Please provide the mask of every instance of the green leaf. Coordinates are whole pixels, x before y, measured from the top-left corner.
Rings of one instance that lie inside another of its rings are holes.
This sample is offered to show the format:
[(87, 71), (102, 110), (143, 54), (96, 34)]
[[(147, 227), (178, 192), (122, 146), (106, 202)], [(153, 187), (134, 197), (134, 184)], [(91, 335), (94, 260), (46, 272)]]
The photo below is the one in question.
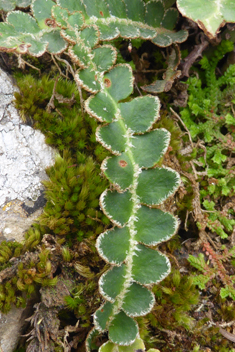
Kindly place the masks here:
[[(111, 122), (113, 119), (117, 111), (117, 106), (111, 97), (104, 92), (100, 92), (94, 96), (92, 96), (88, 99), (86, 100), (85, 105), (87, 112), (91, 115), (97, 119), (102, 122)], [(107, 133), (109, 133), (108, 129), (113, 127), (109, 127), (111, 124), (107, 126), (107, 129), (104, 133), (104, 129), (106, 126), (102, 128), (101, 127), (102, 131), (99, 132), (102, 140), (102, 135), (104, 138), (104, 144), (106, 144), (106, 140), (109, 144), (110, 143), (110, 139), (107, 135)], [(82, 77), (83, 81), (88, 82), (88, 80), (84, 80), (84, 76), (83, 70), (79, 72), (79, 78)], [(96, 78), (96, 73), (91, 71), (93, 75), (93, 80), (97, 79)], [(118, 127), (116, 124), (115, 128), (118, 129)], [(89, 85), (91, 86), (91, 84), (89, 81)], [(97, 80), (95, 83), (98, 84)], [(91, 79), (92, 79), (92, 75), (91, 74)], [(113, 139), (112, 136), (111, 134), (111, 138)]]
[(215, 210), (214, 205), (215, 207), (215, 203), (212, 201), (204, 200), (203, 202), (203, 206), (204, 206), (206, 210), (213, 211)]
[(57, 30), (55, 30), (47, 33), (45, 32), (42, 36), (42, 40), (48, 43), (47, 49), (50, 53), (55, 54), (61, 54), (67, 48), (67, 44), (65, 40), (60, 36), (60, 32)]
[(165, 13), (163, 19), (161, 23), (162, 27), (167, 28), (165, 29), (173, 30), (178, 19), (178, 17), (179, 13), (178, 13), (177, 9), (173, 8), (169, 8)]
[(191, 0), (177, 0), (177, 6), (182, 15), (196, 22), (204, 31), (207, 34), (211, 40), (213, 38), (218, 34), (220, 27), (224, 25), (227, 22), (235, 22), (235, 2), (232, 0), (222, 0), (218, 1), (204, 0), (196, 0), (192, 2)]
[(225, 120), (228, 125), (234, 125), (235, 127), (235, 119), (233, 115), (232, 117), (232, 115), (228, 113), (227, 115), (226, 113)]
[[(166, 256), (155, 250), (144, 246), (145, 245), (137, 245), (136, 255), (133, 258), (133, 279), (139, 283), (145, 285), (151, 284), (153, 283), (157, 283), (161, 281), (169, 274), (170, 270), (170, 264), (169, 260)], [(145, 264), (148, 263), (148, 265)]]
[(180, 182), (180, 178), (177, 172), (167, 168), (158, 168), (154, 169), (148, 170), (143, 170), (139, 177), (139, 182), (137, 188), (137, 194), (140, 198), (141, 202), (148, 205), (156, 205), (160, 204), (167, 198), (172, 194), (173, 194), (178, 187)]
[(170, 214), (162, 211), (159, 209), (155, 209), (144, 206), (140, 206), (142, 208), (138, 209), (136, 217), (139, 220), (135, 222), (136, 230), (137, 232), (135, 236), (135, 239), (140, 242), (147, 245), (155, 245), (163, 241), (170, 239), (175, 233), (178, 227), (178, 222), (176, 218)]
[(128, 191), (122, 193), (118, 193), (117, 191), (112, 192), (108, 190), (108, 191), (103, 192), (100, 199), (101, 206), (103, 210), (107, 217), (111, 219), (117, 226), (121, 227), (125, 225), (129, 219), (132, 213), (133, 203), (132, 201), (131, 203), (131, 193)]
[(150, 1), (146, 4), (146, 8), (145, 21), (147, 24), (153, 27), (160, 27), (164, 14), (165, 10), (161, 0), (157, 1)]
[(3, 11), (8, 12), (13, 10), (17, 7), (16, 6), (20, 8), (25, 8), (29, 6), (31, 4), (32, 0), (1, 0), (0, 3), (0, 9), (5, 10)]
[[(80, 0), (56, 0), (57, 4), (63, 8), (68, 9), (70, 12), (71, 13), (75, 11), (80, 11), (84, 14), (86, 14), (86, 12), (85, 8), (83, 4)], [(87, 14), (86, 17), (88, 18)]]
[(143, 316), (147, 314), (151, 311), (153, 307), (155, 302), (155, 298), (152, 292), (145, 287), (136, 283), (133, 283), (128, 289), (128, 291), (124, 298), (122, 308), (127, 315), (132, 317), (139, 316)]
[[(130, 66), (125, 64), (119, 64), (121, 65), (117, 65), (105, 75), (103, 81), (107, 91), (113, 99), (117, 102), (126, 98), (132, 93), (133, 87), (133, 80), (132, 71)], [(122, 79), (119, 78), (122, 77)]]
[(43, 29), (44, 28), (48, 28), (48, 26), (45, 21), (51, 18), (51, 11), (54, 4), (55, 6), (55, 3), (51, 0), (34, 0), (31, 7), (34, 17), (38, 23), (39, 27)]
[(118, 37), (120, 33), (117, 27), (113, 26), (109, 26), (111, 25), (104, 23), (106, 22), (100, 22), (99, 24), (100, 40), (106, 41), (104, 40), (110, 40), (114, 39)]
[(99, 352), (132, 352), (138, 350), (144, 350), (145, 348), (144, 344), (142, 339), (138, 338), (137, 338), (134, 343), (128, 346), (119, 346), (115, 344), (110, 341), (108, 341), (102, 345), (99, 349)]
[[(36, 36), (30, 35), (25, 35), (21, 37), (22, 41), (23, 41), (28, 44), (25, 44), (26, 48), (27, 46), (27, 52), (33, 56), (41, 56), (46, 50), (47, 46), (47, 42), (45, 40), (44, 42), (40, 40)], [(20, 43), (19, 48), (23, 48), (25, 46), (21, 44)]]
[(125, 4), (123, 0), (110, 0), (108, 1), (109, 5), (109, 11), (111, 15), (117, 17), (121, 18), (125, 18), (127, 17)]
[(108, 320), (112, 313), (113, 309), (113, 304), (109, 302), (106, 302), (95, 312), (94, 317), (94, 321), (95, 327), (98, 331), (102, 332), (102, 331), (106, 330), (106, 325)]
[(129, 250), (130, 245), (129, 240), (130, 240), (130, 236), (128, 227), (120, 228), (115, 227), (114, 229), (108, 231), (101, 234), (98, 238), (96, 244), (97, 249), (101, 257), (108, 262), (114, 265), (121, 265), (125, 259)]
[(92, 58), (92, 54), (90, 48), (81, 43), (77, 44), (76, 44), (72, 47), (70, 47), (69, 52), (71, 58), (73, 62), (80, 66), (82, 68), (88, 68), (91, 60)]
[[(121, 121), (114, 121), (108, 125), (101, 127), (98, 128), (96, 134), (96, 138), (106, 149), (110, 150), (114, 154), (120, 154), (125, 150), (126, 144), (126, 140), (125, 135), (126, 131), (123, 125), (124, 124), (119, 122)], [(110, 116), (114, 116), (115, 111), (114, 110)], [(97, 95), (100, 94), (99, 92)], [(115, 138), (112, 137), (115, 136)]]
[(185, 30), (181, 30), (177, 32), (168, 30), (168, 29), (163, 28), (159, 28), (158, 30), (157, 28), (157, 36), (150, 40), (153, 42), (153, 43), (161, 47), (166, 47), (173, 44), (174, 43), (180, 43), (184, 42), (187, 38), (188, 36), (188, 32)]
[(145, 134), (138, 136), (134, 136), (131, 142), (133, 146), (131, 150), (133, 154), (134, 160), (140, 167), (149, 168), (154, 166), (160, 159), (166, 151), (169, 145), (170, 138), (170, 134), (167, 130), (163, 129), (158, 129)]
[(40, 29), (37, 24), (35, 19), (31, 16), (23, 12), (19, 11), (12, 11), (14, 12), (10, 12), (7, 16), (6, 22), (13, 25), (16, 31), (16, 32), (20, 33), (24, 34), (22, 33), (29, 34), (27, 33), (33, 34), (37, 34), (40, 30)]
[(93, 61), (96, 65), (97, 69), (100, 71), (107, 71), (113, 66), (116, 61), (117, 56), (117, 52), (115, 48), (113, 46), (109, 45), (103, 45), (93, 50), (94, 57)]
[(109, 337), (112, 342), (121, 345), (129, 345), (133, 343), (134, 343), (138, 333), (138, 326), (136, 322), (131, 318), (127, 316), (124, 312), (121, 311), (121, 312), (116, 315), (112, 321), (109, 328)]
[(100, 18), (104, 18), (109, 17), (109, 14), (108, 7), (105, 1), (103, 0), (83, 0), (84, 5), (86, 9), (86, 11), (89, 17), (96, 16), (94, 17)]
[(234, 301), (235, 299), (235, 290), (234, 288), (227, 285), (226, 284), (225, 288), (221, 288), (220, 293), (220, 295), (223, 299), (227, 297), (231, 297)]
[(85, 344), (86, 348), (86, 350), (87, 352), (91, 352), (92, 350), (96, 349), (97, 345), (96, 347), (96, 340), (98, 337), (100, 333), (97, 329), (94, 328), (88, 333)]
[(99, 282), (99, 287), (102, 294), (105, 298), (107, 300), (112, 302), (116, 302), (115, 301), (116, 296), (120, 294), (123, 289), (124, 282), (125, 282), (126, 267), (123, 263), (121, 266), (115, 266), (113, 267), (102, 275)]
[(134, 177), (134, 167), (132, 162), (128, 154), (124, 153), (123, 153), (119, 156), (115, 156), (106, 158), (103, 162), (101, 166), (101, 170), (102, 170), (104, 174), (109, 180), (118, 190), (122, 191), (126, 189), (133, 183)]
[(222, 162), (226, 161), (227, 158), (226, 155), (223, 155), (220, 149), (217, 149), (214, 154), (213, 158), (212, 159), (215, 163), (219, 165), (223, 163)]
[(127, 20), (125, 20), (119, 21), (121, 20), (117, 21), (113, 25), (118, 28), (120, 36), (126, 39), (133, 39), (138, 38), (140, 33), (139, 30), (138, 26), (134, 23), (131, 23), (131, 22)]
[(127, 17), (133, 21), (144, 22), (145, 14), (145, 8), (143, 0), (135, 0), (134, 7), (133, 4), (133, 0), (124, 0), (126, 5), (127, 13)]
[[(94, 67), (89, 67), (89, 68), (78, 71), (75, 75), (75, 81), (77, 81), (83, 88), (92, 93), (97, 93), (101, 88), (101, 86), (98, 80), (97, 73), (93, 68)], [(87, 108), (87, 104), (88, 104), (87, 102), (86, 106)]]
[(141, 133), (145, 132), (151, 128), (154, 122), (158, 119), (159, 115), (160, 103), (158, 97), (148, 96), (136, 98), (131, 101), (132, 102), (120, 103), (119, 106), (121, 113), (121, 115), (125, 123), (132, 131), (137, 133)]
[(85, 46), (91, 47), (91, 48), (98, 44), (99, 42), (99, 34), (98, 27), (94, 25), (91, 25), (86, 27), (79, 32), (81, 38)]
[(58, 26), (62, 28), (66, 28), (67, 27), (69, 14), (67, 10), (58, 6), (54, 5), (51, 10), (52, 16), (53, 18), (56, 22)]
[[(74, 12), (76, 13), (72, 13), (68, 18), (68, 23), (69, 27), (76, 29), (81, 29), (83, 27), (84, 23), (84, 19), (83, 15), (79, 12)], [(97, 38), (97, 34), (95, 31), (95, 35)]]

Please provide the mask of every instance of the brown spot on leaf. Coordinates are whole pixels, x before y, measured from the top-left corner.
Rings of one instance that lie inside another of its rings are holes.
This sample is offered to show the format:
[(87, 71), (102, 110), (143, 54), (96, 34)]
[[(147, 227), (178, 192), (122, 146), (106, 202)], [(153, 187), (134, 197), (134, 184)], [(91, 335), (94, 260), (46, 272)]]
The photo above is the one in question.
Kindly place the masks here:
[(46, 18), (45, 20), (45, 24), (50, 27), (54, 27), (52, 28), (56, 27), (56, 21), (50, 18)]
[(124, 168), (125, 167), (129, 164), (124, 160), (120, 160), (119, 163), (120, 166)]
[(107, 78), (105, 78), (104, 81), (105, 86), (108, 88), (111, 86), (111, 81)]
[(32, 44), (27, 44), (24, 43), (20, 44), (18, 48), (19, 48), (20, 51), (26, 53), (28, 49), (31, 45)]

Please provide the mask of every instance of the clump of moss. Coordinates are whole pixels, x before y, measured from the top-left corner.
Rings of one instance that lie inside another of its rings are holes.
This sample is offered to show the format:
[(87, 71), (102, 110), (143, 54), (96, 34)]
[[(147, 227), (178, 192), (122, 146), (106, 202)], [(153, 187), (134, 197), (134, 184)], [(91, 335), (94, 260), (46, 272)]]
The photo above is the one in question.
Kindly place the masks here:
[[(156, 303), (152, 311), (144, 317), (138, 318), (138, 322), (140, 327), (140, 335), (146, 342), (149, 348), (158, 346), (161, 351), (169, 351), (169, 345), (166, 346), (165, 342), (165, 338), (161, 338), (162, 332), (167, 332), (173, 336), (180, 334), (186, 330), (191, 331), (195, 324), (194, 319), (190, 316), (189, 311), (199, 302), (199, 293), (193, 282), (193, 278), (190, 276), (182, 276), (178, 270), (173, 269), (171, 273), (160, 285), (154, 285), (153, 290), (156, 299)], [(167, 349), (160, 347), (162, 343)], [(172, 349), (172, 351), (179, 351), (177, 348), (176, 349)]]
[(52, 264), (50, 258), (50, 251), (42, 248), (41, 253), (37, 252), (32, 256), (27, 256), (27, 253), (21, 257), (21, 261), (17, 264), (15, 261), (11, 269), (10, 278), (4, 280), (0, 287), (0, 310), (6, 314), (11, 308), (12, 303), (17, 307), (23, 307), (26, 305), (26, 301), (35, 291), (39, 284), (41, 286), (52, 286), (56, 285), (57, 281), (57, 277), (53, 277), (52, 272)]
[(61, 152), (67, 149), (75, 153), (79, 151), (84, 153), (88, 156), (92, 156), (99, 164), (109, 153), (101, 146), (96, 144), (95, 132), (97, 125), (96, 120), (91, 118), (86, 114), (82, 117), (77, 89), (75, 83), (64, 79), (59, 79), (55, 89), (56, 93), (56, 97), (53, 101), (54, 107), (51, 108), (49, 103), (52, 96), (55, 80), (45, 76), (38, 80), (31, 75), (26, 75), (22, 77), (16, 77), (20, 92), (15, 92), (15, 107), (19, 110), (23, 120), (42, 132), (46, 138), (46, 143), (56, 148)]
[(199, 300), (199, 293), (193, 282), (193, 277), (189, 276), (182, 276), (178, 270), (172, 270), (171, 274), (159, 285), (155, 286), (153, 289), (156, 299), (157, 303), (153, 310), (149, 315), (149, 319), (153, 325), (172, 330), (174, 327), (181, 326), (187, 329), (192, 328), (193, 324), (193, 319), (187, 314), (192, 308), (192, 306), (197, 304)]
[(48, 228), (57, 236), (68, 236), (68, 238), (75, 238), (80, 241), (84, 238), (100, 234), (109, 223), (108, 219), (99, 209), (99, 197), (102, 192), (107, 186), (107, 181), (99, 175), (99, 170), (92, 158), (78, 152), (76, 157), (72, 157), (70, 151), (64, 151), (63, 157), (58, 156), (53, 167), (50, 167), (47, 171), (50, 180), (43, 182), (46, 188), (45, 192), (47, 201), (44, 211), (40, 218), (40, 223)]

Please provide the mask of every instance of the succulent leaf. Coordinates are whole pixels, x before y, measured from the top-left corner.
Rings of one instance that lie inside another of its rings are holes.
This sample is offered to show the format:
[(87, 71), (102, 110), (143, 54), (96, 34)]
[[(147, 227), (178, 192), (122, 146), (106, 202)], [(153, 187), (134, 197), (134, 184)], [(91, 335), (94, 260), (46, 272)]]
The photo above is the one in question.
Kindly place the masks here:
[(14, 26), (16, 32), (18, 32), (22, 34), (27, 34), (29, 33), (34, 34), (38, 34), (39, 30), (39, 28), (37, 24), (35, 19), (29, 15), (23, 12), (19, 11), (12, 11), (14, 12), (10, 12), (7, 16), (7, 23), (8, 23)]
[(165, 11), (164, 6), (161, 0), (157, 1), (150, 1), (146, 4), (146, 8), (145, 21), (149, 26), (155, 27), (159, 27), (161, 26), (161, 22), (163, 18), (164, 14)]
[(111, 322), (109, 329), (109, 337), (112, 342), (121, 345), (129, 345), (133, 343), (134, 343), (138, 333), (138, 326), (135, 320), (126, 315), (123, 311), (120, 311), (117, 315), (116, 314)]
[(145, 287), (141, 285), (134, 282), (128, 289), (128, 291), (126, 295), (125, 296), (123, 303), (122, 308), (127, 315), (133, 317), (138, 316), (142, 316), (147, 314), (151, 311), (153, 307), (155, 302), (155, 298), (152, 292)]
[(47, 20), (51, 18), (51, 11), (54, 4), (54, 2), (49, 0), (48, 1), (42, 0), (33, 0), (31, 7), (34, 17), (36, 20), (40, 28), (48, 28), (47, 21)]
[[(128, 65), (123, 64), (121, 65), (116, 65), (114, 68), (104, 75), (103, 82), (107, 92), (112, 98), (115, 102), (118, 102), (126, 98), (132, 93), (133, 89), (133, 77), (131, 67)], [(122, 81), (119, 77), (123, 77)]]
[(106, 299), (107, 300), (113, 303), (115, 302), (115, 298), (120, 294), (123, 289), (123, 285), (125, 284), (125, 279), (126, 271), (127, 269), (125, 264), (120, 265), (122, 266), (114, 266), (109, 270), (102, 275), (99, 282), (99, 287), (102, 294)]
[(108, 231), (101, 234), (98, 238), (96, 244), (97, 249), (102, 258), (108, 262), (114, 265), (121, 265), (126, 258), (126, 254), (129, 248), (129, 244), (130, 236), (129, 230), (127, 227), (121, 228), (116, 227), (113, 229)]
[(226, 0), (214, 1), (206, 0), (201, 3), (201, 0), (197, 0), (193, 2), (190, 0), (177, 0), (177, 6), (182, 15), (189, 18), (197, 23), (205, 32), (211, 39), (215, 37), (219, 31), (220, 27), (224, 25), (227, 22), (235, 22), (235, 4), (233, 0)]
[(112, 313), (113, 309), (113, 304), (107, 301), (95, 312), (94, 317), (94, 321), (97, 329), (101, 332), (105, 330), (106, 330), (106, 325)]
[(106, 158), (103, 162), (101, 168), (104, 173), (104, 174), (114, 186), (123, 191), (127, 189), (133, 182), (134, 178), (134, 167), (132, 161), (128, 155), (129, 154), (123, 153), (119, 156), (115, 156), (110, 158)]
[[(99, 142), (107, 149), (111, 151), (114, 154), (120, 155), (125, 149), (126, 143), (125, 132), (126, 132), (124, 127), (123, 124), (118, 121), (114, 121), (108, 125), (101, 127), (98, 128), (96, 133), (96, 137)], [(114, 116), (115, 112), (116, 111), (113, 111), (110, 116)], [(111, 136), (115, 135), (116, 137), (115, 139)], [(99, 93), (95, 96), (97, 96), (103, 93)], [(106, 119), (105, 121), (109, 122), (111, 122)], [(101, 108), (102, 110), (102, 105)], [(107, 114), (108, 116), (108, 111)]]
[[(86, 108), (86, 109), (89, 113), (91, 115), (97, 119), (102, 122), (111, 122), (113, 119), (115, 115), (117, 110), (117, 106), (114, 102), (112, 98), (104, 92), (103, 93), (102, 91), (95, 95), (96, 96), (92, 96), (85, 102)], [(84, 70), (78, 73), (79, 78), (80, 78), (80, 76), (84, 83), (84, 73), (83, 75)], [(107, 132), (105, 133), (108, 139), (107, 133), (108, 135), (109, 131), (105, 131)], [(115, 126), (116, 129), (119, 126)], [(95, 77), (94, 75), (94, 79), (95, 81)]]
[(139, 338), (137, 338), (134, 343), (128, 346), (119, 346), (110, 341), (108, 341), (101, 346), (99, 350), (99, 352), (132, 352), (138, 350), (144, 350), (145, 348), (143, 341)]
[(104, 71), (108, 71), (114, 64), (116, 61), (117, 56), (117, 52), (113, 46), (109, 45), (105, 45), (98, 47), (93, 50), (94, 57), (93, 61), (95, 64), (97, 69), (102, 72)]
[[(169, 146), (170, 134), (167, 130), (163, 129), (157, 129), (146, 134), (133, 136), (133, 138), (131, 142), (133, 146), (132, 149), (133, 157), (136, 163), (142, 168), (149, 168), (154, 166), (158, 162)], [(152, 153), (148, 152), (152, 149), (154, 152)]]
[(160, 105), (159, 101), (157, 97), (149, 96), (145, 96), (134, 99), (130, 102), (122, 103), (119, 104), (121, 115), (124, 121), (128, 128), (130, 128), (133, 132), (138, 133), (143, 133), (149, 130), (152, 126), (154, 122), (158, 119), (159, 115)]
[[(84, 70), (78, 71), (75, 75), (75, 81), (77, 81), (79, 85), (81, 85), (83, 88), (92, 93), (96, 93), (101, 89), (101, 85), (97, 78), (97, 74), (95, 70), (94, 70), (92, 66), (90, 66), (86, 69), (82, 69)], [(89, 114), (93, 115), (92, 113)], [(75, 59), (76, 61), (76, 56)]]
[(121, 18), (126, 18), (127, 16), (125, 4), (126, 3), (122, 0), (109, 0), (109, 11), (111, 16), (113, 16)]
[(138, 221), (136, 221), (136, 239), (137, 241), (146, 245), (155, 245), (171, 238), (175, 233), (178, 227), (178, 222), (176, 218), (170, 214), (162, 211), (159, 209), (154, 209), (143, 205), (137, 210), (137, 215)]
[(178, 173), (170, 169), (166, 168), (157, 168), (155, 169), (147, 170), (143, 170), (139, 177), (139, 182), (137, 188), (137, 193), (139, 197), (141, 202), (148, 205), (157, 205), (162, 203), (165, 199), (169, 197), (169, 195), (173, 194), (178, 187), (180, 181)]
[[(109, 123), (97, 129), (96, 135), (101, 144), (115, 155), (107, 158), (103, 162), (101, 168), (104, 174), (116, 190), (107, 190), (101, 195), (100, 204), (103, 211), (116, 227), (103, 233), (98, 237), (96, 247), (102, 258), (114, 266), (101, 276), (99, 283), (100, 291), (104, 298), (113, 304), (112, 312), (109, 304), (109, 314), (102, 308), (95, 313), (94, 322), (96, 329), (101, 330), (100, 318), (105, 316), (102, 327), (106, 326), (109, 333), (109, 339), (120, 346), (134, 342), (138, 332), (138, 328), (134, 320), (128, 320), (128, 315), (132, 317), (148, 314), (155, 302), (152, 293), (141, 285), (150, 285), (164, 279), (170, 273), (170, 263), (167, 257), (156, 250), (146, 247), (146, 245), (154, 245), (171, 237), (177, 229), (178, 221), (173, 216), (158, 209), (152, 209), (140, 203), (144, 203), (150, 206), (161, 203), (179, 187), (179, 175), (174, 171), (166, 167), (149, 169), (155, 166), (168, 147), (170, 137), (169, 132), (163, 129), (149, 131), (159, 116), (159, 98), (151, 96), (144, 96), (125, 103), (119, 102), (131, 95), (133, 82), (132, 72), (128, 65), (118, 65), (103, 75), (94, 70), (97, 74), (97, 80), (101, 79), (101, 89), (96, 95), (89, 98), (85, 104), (86, 110), (99, 121)], [(132, 328), (124, 332), (120, 320), (129, 321)]]
[(0, 3), (0, 9), (1, 9), (7, 12), (10, 11), (14, 10), (17, 7), (21, 8), (25, 8), (29, 6), (31, 4), (32, 0), (1, 0)]
[(133, 258), (133, 267), (132, 271), (134, 280), (144, 285), (147, 285), (160, 282), (170, 273), (170, 261), (166, 256), (155, 250), (147, 247), (143, 245), (137, 245), (135, 255)]
[(103, 210), (107, 217), (109, 217), (113, 222), (115, 224), (120, 227), (124, 226), (130, 217), (132, 213), (133, 208), (133, 204), (131, 201), (131, 193), (128, 191), (121, 193), (114, 191), (112, 192), (109, 190), (104, 192), (101, 196), (100, 203)]

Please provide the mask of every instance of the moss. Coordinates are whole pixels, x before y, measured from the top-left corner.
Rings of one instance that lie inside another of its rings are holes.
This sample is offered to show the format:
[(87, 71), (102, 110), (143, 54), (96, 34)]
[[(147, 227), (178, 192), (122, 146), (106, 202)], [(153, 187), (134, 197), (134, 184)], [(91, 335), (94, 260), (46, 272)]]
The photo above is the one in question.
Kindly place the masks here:
[(43, 213), (40, 217), (40, 223), (49, 228), (51, 232), (58, 236), (66, 236), (71, 239), (76, 239), (80, 241), (85, 237), (96, 236), (102, 232), (109, 222), (105, 215), (99, 209), (99, 204), (98, 200), (101, 193), (107, 186), (107, 181), (100, 177), (98, 167), (94, 162), (91, 157), (87, 157), (81, 153), (77, 153), (76, 157), (72, 157), (70, 151), (64, 151), (63, 157), (58, 156), (53, 167), (49, 168), (46, 172), (51, 180), (43, 182), (46, 188), (45, 193), (47, 200)]
[(45, 136), (48, 144), (58, 149), (61, 153), (65, 150), (69, 150), (73, 153), (81, 152), (88, 156), (92, 156), (99, 164), (108, 154), (106, 150), (96, 143), (95, 132), (97, 126), (97, 122), (86, 114), (82, 117), (77, 89), (75, 83), (64, 79), (59, 79), (56, 87), (56, 91), (58, 99), (54, 98), (54, 107), (51, 111), (47, 109), (53, 90), (55, 79), (49, 78), (49, 76), (43, 76), (38, 80), (31, 75), (24, 75), (26, 76), (16, 78), (20, 91), (15, 93), (15, 107), (19, 110), (23, 120), (42, 132)]

